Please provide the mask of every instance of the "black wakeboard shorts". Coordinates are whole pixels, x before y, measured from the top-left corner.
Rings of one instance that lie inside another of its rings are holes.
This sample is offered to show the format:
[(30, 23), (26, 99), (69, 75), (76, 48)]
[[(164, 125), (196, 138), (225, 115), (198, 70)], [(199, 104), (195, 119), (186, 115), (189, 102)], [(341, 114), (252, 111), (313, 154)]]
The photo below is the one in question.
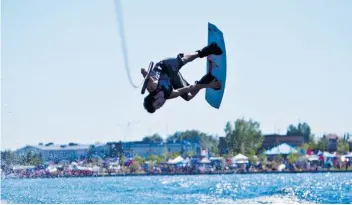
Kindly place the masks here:
[[(174, 58), (167, 58), (162, 60), (158, 63), (162, 70), (167, 73), (170, 78), (171, 84), (175, 90), (176, 89), (177, 89), (185, 87), (190, 85), (183, 77), (181, 73), (180, 74), (180, 70), (184, 65), (183, 61), (182, 63), (182, 58), (184, 55), (185, 54), (181, 53)], [(187, 94), (185, 94), (180, 96), (185, 100), (187, 100)]]

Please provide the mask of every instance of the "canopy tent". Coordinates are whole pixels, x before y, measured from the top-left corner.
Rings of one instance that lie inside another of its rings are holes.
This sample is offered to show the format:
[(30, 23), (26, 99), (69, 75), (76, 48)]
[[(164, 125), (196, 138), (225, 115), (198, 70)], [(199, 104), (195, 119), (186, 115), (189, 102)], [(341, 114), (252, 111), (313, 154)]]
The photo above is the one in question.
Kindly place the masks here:
[(203, 159), (199, 161), (199, 163), (203, 164), (207, 164), (212, 162), (208, 159), (204, 157)]
[(36, 167), (34, 166), (27, 166), (17, 165), (15, 166), (11, 169), (15, 171), (16, 170), (24, 170), (33, 169)]
[(263, 153), (267, 155), (272, 155), (272, 150), (268, 150)]
[(274, 155), (285, 154), (298, 153), (297, 149), (296, 149), (289, 145), (285, 143), (284, 143), (282, 144), (281, 144), (273, 148), (272, 149), (265, 152), (266, 155)]
[(324, 151), (323, 154), (324, 157), (327, 158), (333, 158), (337, 156), (334, 154), (332, 154), (328, 152)]
[(231, 159), (232, 163), (248, 163), (248, 157), (245, 156), (241, 154), (239, 154), (235, 156)]
[(345, 155), (345, 158), (352, 158), (352, 152), (350, 152), (350, 153)]
[(308, 156), (308, 161), (319, 161), (319, 156), (315, 155), (312, 155)]
[(277, 169), (279, 172), (283, 171), (286, 167), (286, 165), (284, 164), (280, 164), (277, 168)]
[(191, 162), (188, 156), (185, 160), (184, 158), (183, 164), (184, 162), (186, 164)]
[(174, 159), (168, 161), (168, 164), (178, 164), (183, 162), (185, 160), (180, 156), (179, 156)]

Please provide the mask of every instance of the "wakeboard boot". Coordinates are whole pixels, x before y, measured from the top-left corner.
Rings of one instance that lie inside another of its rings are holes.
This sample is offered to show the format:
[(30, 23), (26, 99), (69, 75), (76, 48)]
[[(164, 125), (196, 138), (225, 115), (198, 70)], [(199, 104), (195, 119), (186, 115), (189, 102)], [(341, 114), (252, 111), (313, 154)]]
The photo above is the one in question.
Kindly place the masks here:
[[(208, 84), (212, 82), (213, 80), (218, 81), (215, 76), (210, 73), (208, 73), (202, 77), (199, 81), (195, 81), (196, 84)], [(213, 90), (220, 90), (221, 88), (222, 87), (215, 89)]]
[(201, 58), (211, 55), (221, 55), (223, 52), (221, 48), (214, 42), (215, 43), (212, 43), (208, 45), (200, 50), (195, 51), (199, 54), (200, 59)]

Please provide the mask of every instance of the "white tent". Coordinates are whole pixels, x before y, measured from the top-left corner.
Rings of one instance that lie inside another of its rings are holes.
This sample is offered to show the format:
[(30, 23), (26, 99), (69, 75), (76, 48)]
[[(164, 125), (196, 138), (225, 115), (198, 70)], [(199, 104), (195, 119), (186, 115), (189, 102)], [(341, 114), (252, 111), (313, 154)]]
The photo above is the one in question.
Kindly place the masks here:
[(200, 163), (205, 164), (210, 163), (212, 162), (208, 159), (204, 157), (200, 162)]
[(298, 152), (297, 149), (296, 149), (289, 145), (285, 143), (281, 144), (273, 148), (272, 149), (265, 152), (266, 155), (274, 155), (285, 154), (296, 153)]
[(352, 152), (348, 153), (350, 154), (345, 155), (345, 158), (352, 158)]
[(286, 165), (284, 164), (280, 164), (277, 169), (279, 172), (283, 171), (286, 167)]
[(168, 161), (169, 164), (176, 164), (181, 163), (185, 160), (180, 156), (176, 157), (175, 159), (171, 160)]
[(327, 158), (333, 158), (337, 156), (328, 152), (324, 151), (323, 154), (324, 157)]
[(188, 164), (186, 163), (190, 163), (190, 160), (188, 156), (186, 159), (184, 159), (183, 163)]
[(14, 171), (17, 170), (22, 170), (33, 169), (36, 167), (34, 166), (27, 166), (17, 165), (12, 168)]
[(248, 163), (248, 157), (245, 156), (241, 154), (239, 154), (235, 156), (231, 159), (232, 163)]
[(319, 156), (315, 155), (312, 155), (308, 156), (308, 161), (319, 161)]

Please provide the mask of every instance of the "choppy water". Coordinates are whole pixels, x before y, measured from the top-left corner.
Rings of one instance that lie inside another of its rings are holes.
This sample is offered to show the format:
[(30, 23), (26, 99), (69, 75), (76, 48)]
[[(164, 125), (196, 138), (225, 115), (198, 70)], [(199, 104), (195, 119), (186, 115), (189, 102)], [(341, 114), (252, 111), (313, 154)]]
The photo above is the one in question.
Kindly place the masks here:
[(1, 201), (7, 203), (157, 203), (227, 203), (340, 203), (344, 204), (348, 203), (352, 203), (352, 173), (320, 173), (318, 174), (261, 174), (239, 175), (209, 175), (187, 176), (143, 176), (121, 177), (83, 178), (34, 179), (7, 179), (2, 181), (1, 188)]

